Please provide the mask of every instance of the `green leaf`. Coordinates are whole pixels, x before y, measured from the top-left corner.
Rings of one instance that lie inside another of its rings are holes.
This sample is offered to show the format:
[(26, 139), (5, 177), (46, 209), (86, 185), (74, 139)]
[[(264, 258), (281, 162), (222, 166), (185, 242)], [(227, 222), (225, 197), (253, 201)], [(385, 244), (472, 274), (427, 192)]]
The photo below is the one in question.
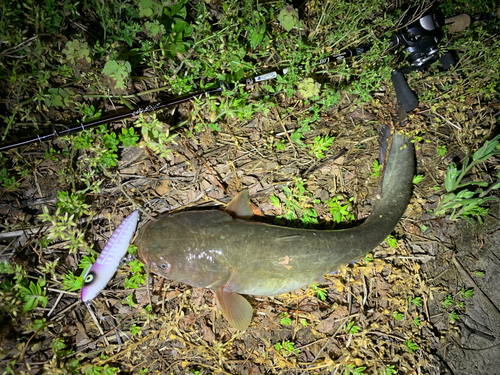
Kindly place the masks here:
[(318, 96), (320, 91), (321, 85), (320, 83), (316, 82), (315, 82), (313, 78), (305, 78), (298, 84), (298, 88), (299, 92), (304, 99), (306, 99)]
[(390, 235), (385, 239), (385, 241), (390, 247), (397, 248), (397, 240), (394, 236)]
[(102, 73), (107, 76), (115, 82), (114, 89), (126, 89), (126, 82), (128, 81), (129, 75), (131, 71), (131, 64), (127, 61), (122, 61), (108, 60), (103, 69)]
[(413, 178), (412, 183), (414, 184), (418, 184), (420, 182), (424, 179), (424, 176), (422, 175), (415, 175)]
[(254, 49), (260, 44), (263, 39), (266, 29), (266, 24), (262, 24), (255, 27), (254, 27), (249, 36), (249, 40), (251, 48)]
[(287, 32), (291, 30), (298, 24), (299, 20), (299, 14), (297, 10), (292, 7), (294, 6), (289, 5), (285, 5), (281, 10), (278, 16), (278, 20), (282, 26)]
[(380, 171), (382, 167), (379, 163), (378, 160), (375, 160), (372, 165), (373, 172), (371, 172), (371, 176), (374, 177), (379, 177), (380, 173)]
[(412, 340), (408, 340), (404, 342), (405, 346), (406, 346), (410, 353), (412, 353), (419, 348), (418, 347)]
[(122, 134), (119, 135), (119, 138), (125, 147), (136, 146), (139, 139), (139, 136), (135, 134), (135, 132), (134, 128), (129, 128), (128, 130), (123, 128), (122, 129)]
[(83, 42), (83, 43), (78, 40), (73, 40), (67, 42), (65, 47), (62, 52), (66, 55), (66, 58), (69, 63), (73, 65), (80, 61), (85, 61), (90, 64), (91, 60), (90, 55), (90, 50), (87, 42)]
[(456, 164), (452, 162), (449, 166), (446, 174), (445, 183), (445, 187), (448, 192), (454, 191), (453, 190), (457, 183), (457, 177), (460, 175), (461, 171), (457, 170)]
[(499, 151), (496, 151), (497, 147), (499, 144), (500, 135), (498, 135), (490, 141), (486, 141), (482, 147), (475, 152), (472, 158), (475, 161), (479, 161), (483, 159), (486, 159), (495, 154), (499, 153)]

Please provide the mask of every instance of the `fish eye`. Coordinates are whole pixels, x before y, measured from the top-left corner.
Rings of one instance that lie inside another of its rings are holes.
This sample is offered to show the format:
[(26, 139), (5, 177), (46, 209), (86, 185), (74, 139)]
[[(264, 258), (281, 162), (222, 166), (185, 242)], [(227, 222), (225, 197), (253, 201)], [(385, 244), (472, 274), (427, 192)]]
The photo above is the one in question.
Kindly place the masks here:
[(168, 262), (160, 264), (160, 266), (165, 272), (169, 272), (171, 267), (170, 268), (170, 264)]
[(85, 277), (85, 284), (87, 284), (91, 283), (94, 279), (94, 274), (95, 273), (91, 272)]

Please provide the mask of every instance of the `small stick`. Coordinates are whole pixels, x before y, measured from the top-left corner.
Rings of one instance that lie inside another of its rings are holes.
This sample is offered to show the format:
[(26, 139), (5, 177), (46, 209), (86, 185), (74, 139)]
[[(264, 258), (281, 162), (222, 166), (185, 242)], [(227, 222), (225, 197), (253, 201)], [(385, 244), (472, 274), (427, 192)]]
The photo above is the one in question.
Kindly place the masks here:
[(56, 300), (56, 301), (53, 306), (49, 312), (47, 316), (50, 317), (58, 304), (64, 294), (65, 293), (60, 292)]

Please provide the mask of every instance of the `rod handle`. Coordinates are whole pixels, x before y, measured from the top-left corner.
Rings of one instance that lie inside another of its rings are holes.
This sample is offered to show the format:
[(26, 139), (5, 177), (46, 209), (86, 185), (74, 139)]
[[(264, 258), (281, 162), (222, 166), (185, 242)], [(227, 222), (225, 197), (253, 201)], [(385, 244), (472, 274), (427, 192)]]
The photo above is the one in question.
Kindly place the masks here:
[(391, 72), (391, 79), (393, 83), (396, 93), (397, 100), (404, 108), (407, 113), (418, 107), (418, 100), (414, 93), (412, 92), (407, 83), (403, 74), (403, 73), (396, 69)]

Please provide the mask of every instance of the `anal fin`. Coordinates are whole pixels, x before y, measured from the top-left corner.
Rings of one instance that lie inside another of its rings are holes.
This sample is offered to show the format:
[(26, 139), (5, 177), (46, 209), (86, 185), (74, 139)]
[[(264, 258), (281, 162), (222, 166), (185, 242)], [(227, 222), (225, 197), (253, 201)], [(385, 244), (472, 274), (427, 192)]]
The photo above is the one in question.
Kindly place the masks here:
[(250, 325), (253, 313), (253, 309), (249, 302), (241, 295), (221, 285), (215, 292), (216, 298), (224, 316), (233, 327), (241, 331), (245, 331), (248, 327)]

